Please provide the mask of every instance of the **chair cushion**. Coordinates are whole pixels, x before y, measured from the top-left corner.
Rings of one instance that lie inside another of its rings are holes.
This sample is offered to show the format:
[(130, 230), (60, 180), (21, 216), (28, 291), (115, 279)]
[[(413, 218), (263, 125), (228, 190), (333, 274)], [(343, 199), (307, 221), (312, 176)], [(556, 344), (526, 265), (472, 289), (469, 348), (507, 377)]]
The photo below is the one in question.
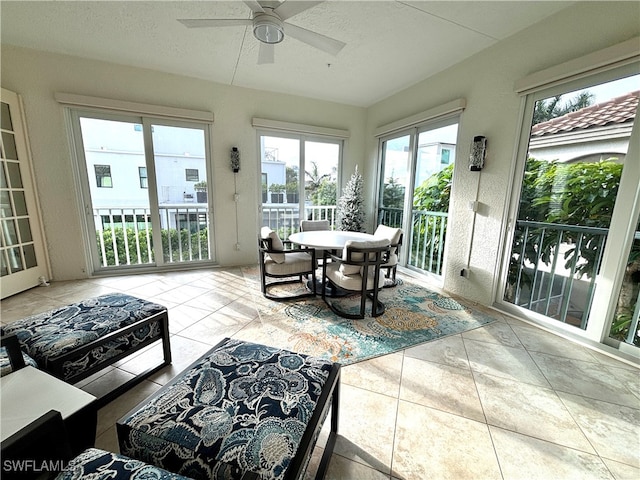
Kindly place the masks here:
[[(271, 240), (271, 249), (278, 251), (284, 251), (284, 246), (280, 238), (276, 232), (265, 226), (261, 230), (261, 238), (265, 239), (270, 238)], [(285, 254), (269, 253), (268, 256), (276, 263), (285, 263)]]
[[(345, 290), (358, 291), (362, 290), (362, 278), (360, 274), (354, 275), (347, 275), (342, 272), (337, 263), (330, 263), (327, 266), (326, 276), (335, 284)], [(370, 272), (367, 276), (367, 290), (373, 290), (375, 283), (374, 272)], [(379, 275), (378, 284), (378, 288), (383, 288), (385, 283), (384, 275)]]
[[(390, 227), (382, 224), (380, 224), (374, 233), (375, 237), (388, 239), (391, 245), (397, 245), (403, 232), (401, 228)], [(391, 253), (387, 262), (382, 266), (386, 267), (396, 266), (398, 262), (397, 247), (391, 247)]]
[(330, 224), (328, 220), (303, 220), (300, 224), (300, 231), (319, 231), (330, 230)]
[(54, 480), (77, 480), (83, 478), (95, 480), (127, 479), (150, 480), (190, 480), (186, 477), (175, 474), (155, 466), (119, 454), (108, 452), (94, 448), (90, 448), (71, 460), (64, 470)]
[(275, 262), (273, 259), (265, 259), (265, 273), (269, 275), (295, 275), (308, 272), (312, 272), (316, 269), (312, 264), (312, 258), (310, 254), (299, 252), (283, 254), (285, 258), (284, 262), (280, 263)]
[[(7, 351), (5, 347), (0, 347), (0, 377), (8, 374), (12, 372), (12, 369)], [(26, 366), (32, 366), (38, 368), (37, 362), (23, 351), (22, 354)]]
[[(364, 248), (377, 248), (389, 245), (389, 240), (385, 238), (363, 241), (358, 241), (348, 240), (345, 244), (342, 259), (346, 261), (348, 257), (348, 251), (349, 247)], [(360, 275), (361, 266), (357, 265), (340, 264), (340, 272), (344, 275)], [(350, 258), (355, 261), (362, 261), (364, 258), (364, 254), (360, 253), (353, 253)]]

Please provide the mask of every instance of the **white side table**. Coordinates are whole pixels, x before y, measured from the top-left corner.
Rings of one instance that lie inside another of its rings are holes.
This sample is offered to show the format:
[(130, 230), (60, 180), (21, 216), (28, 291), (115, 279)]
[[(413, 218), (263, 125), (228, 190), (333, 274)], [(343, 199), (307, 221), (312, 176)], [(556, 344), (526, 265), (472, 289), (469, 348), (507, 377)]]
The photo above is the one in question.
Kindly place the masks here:
[(94, 403), (97, 398), (84, 391), (31, 366), (28, 366), (0, 378), (0, 440), (4, 442), (14, 435), (18, 435), (22, 429), (52, 409), (60, 412), (65, 423), (72, 446), (72, 450), (84, 449), (88, 446), (94, 446), (97, 420), (97, 410)]

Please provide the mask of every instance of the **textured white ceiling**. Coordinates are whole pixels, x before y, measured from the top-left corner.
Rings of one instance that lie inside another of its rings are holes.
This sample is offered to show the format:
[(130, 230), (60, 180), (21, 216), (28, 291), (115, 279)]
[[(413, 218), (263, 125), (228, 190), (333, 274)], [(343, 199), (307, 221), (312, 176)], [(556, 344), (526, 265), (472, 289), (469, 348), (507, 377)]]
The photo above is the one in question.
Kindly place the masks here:
[(298, 95), (360, 106), (367, 106), (439, 72), (574, 3), (570, 1), (363, 1), (328, 0), (289, 19), (290, 23), (345, 42), (347, 46), (335, 57), (288, 37), (275, 47), (275, 64), (257, 65), (259, 43), (252, 35), (251, 28), (242, 26), (188, 29), (178, 22), (177, 18), (251, 18), (250, 9), (240, 1), (50, 1), (42, 2), (1, 0), (0, 4), (1, 38), (2, 43), (152, 69), (215, 81), (224, 84)]

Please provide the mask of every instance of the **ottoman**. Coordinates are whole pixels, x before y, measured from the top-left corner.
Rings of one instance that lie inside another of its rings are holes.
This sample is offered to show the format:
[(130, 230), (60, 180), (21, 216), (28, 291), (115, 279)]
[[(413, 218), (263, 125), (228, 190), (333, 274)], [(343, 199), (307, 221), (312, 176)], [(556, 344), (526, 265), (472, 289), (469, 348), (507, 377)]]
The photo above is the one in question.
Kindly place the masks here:
[(131, 479), (146, 480), (190, 480), (187, 478), (121, 455), (94, 448), (90, 448), (71, 460), (62, 472), (58, 474), (55, 480), (78, 480), (84, 478), (88, 480), (110, 480), (114, 479), (123, 480)]
[(304, 475), (324, 420), (331, 409), (331, 430), (315, 478), (323, 478), (332, 453), (337, 434), (340, 366), (325, 360), (262, 345), (236, 340), (225, 339), (157, 392), (119, 420), (116, 425), (120, 449), (122, 454), (195, 479), (231, 479), (250, 478), (273, 479), (297, 479)]
[(34, 360), (39, 368), (68, 383), (75, 383), (157, 341), (163, 342), (163, 362), (133, 379), (101, 401), (107, 401), (160, 368), (171, 363), (167, 308), (155, 303), (125, 294), (112, 293), (89, 299), (15, 321), (3, 327), (2, 334), (7, 336), (15, 335), (18, 339), (21, 350)]

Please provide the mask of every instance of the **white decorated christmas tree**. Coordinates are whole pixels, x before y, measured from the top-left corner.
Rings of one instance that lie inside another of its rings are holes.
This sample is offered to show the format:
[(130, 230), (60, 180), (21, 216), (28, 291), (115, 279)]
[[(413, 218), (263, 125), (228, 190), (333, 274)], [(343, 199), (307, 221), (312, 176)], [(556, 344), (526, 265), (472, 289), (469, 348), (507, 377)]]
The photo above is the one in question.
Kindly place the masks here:
[(337, 230), (360, 232), (364, 231), (365, 215), (363, 196), (363, 177), (359, 174), (357, 165), (355, 171), (343, 189), (342, 196), (339, 198), (337, 208)]

